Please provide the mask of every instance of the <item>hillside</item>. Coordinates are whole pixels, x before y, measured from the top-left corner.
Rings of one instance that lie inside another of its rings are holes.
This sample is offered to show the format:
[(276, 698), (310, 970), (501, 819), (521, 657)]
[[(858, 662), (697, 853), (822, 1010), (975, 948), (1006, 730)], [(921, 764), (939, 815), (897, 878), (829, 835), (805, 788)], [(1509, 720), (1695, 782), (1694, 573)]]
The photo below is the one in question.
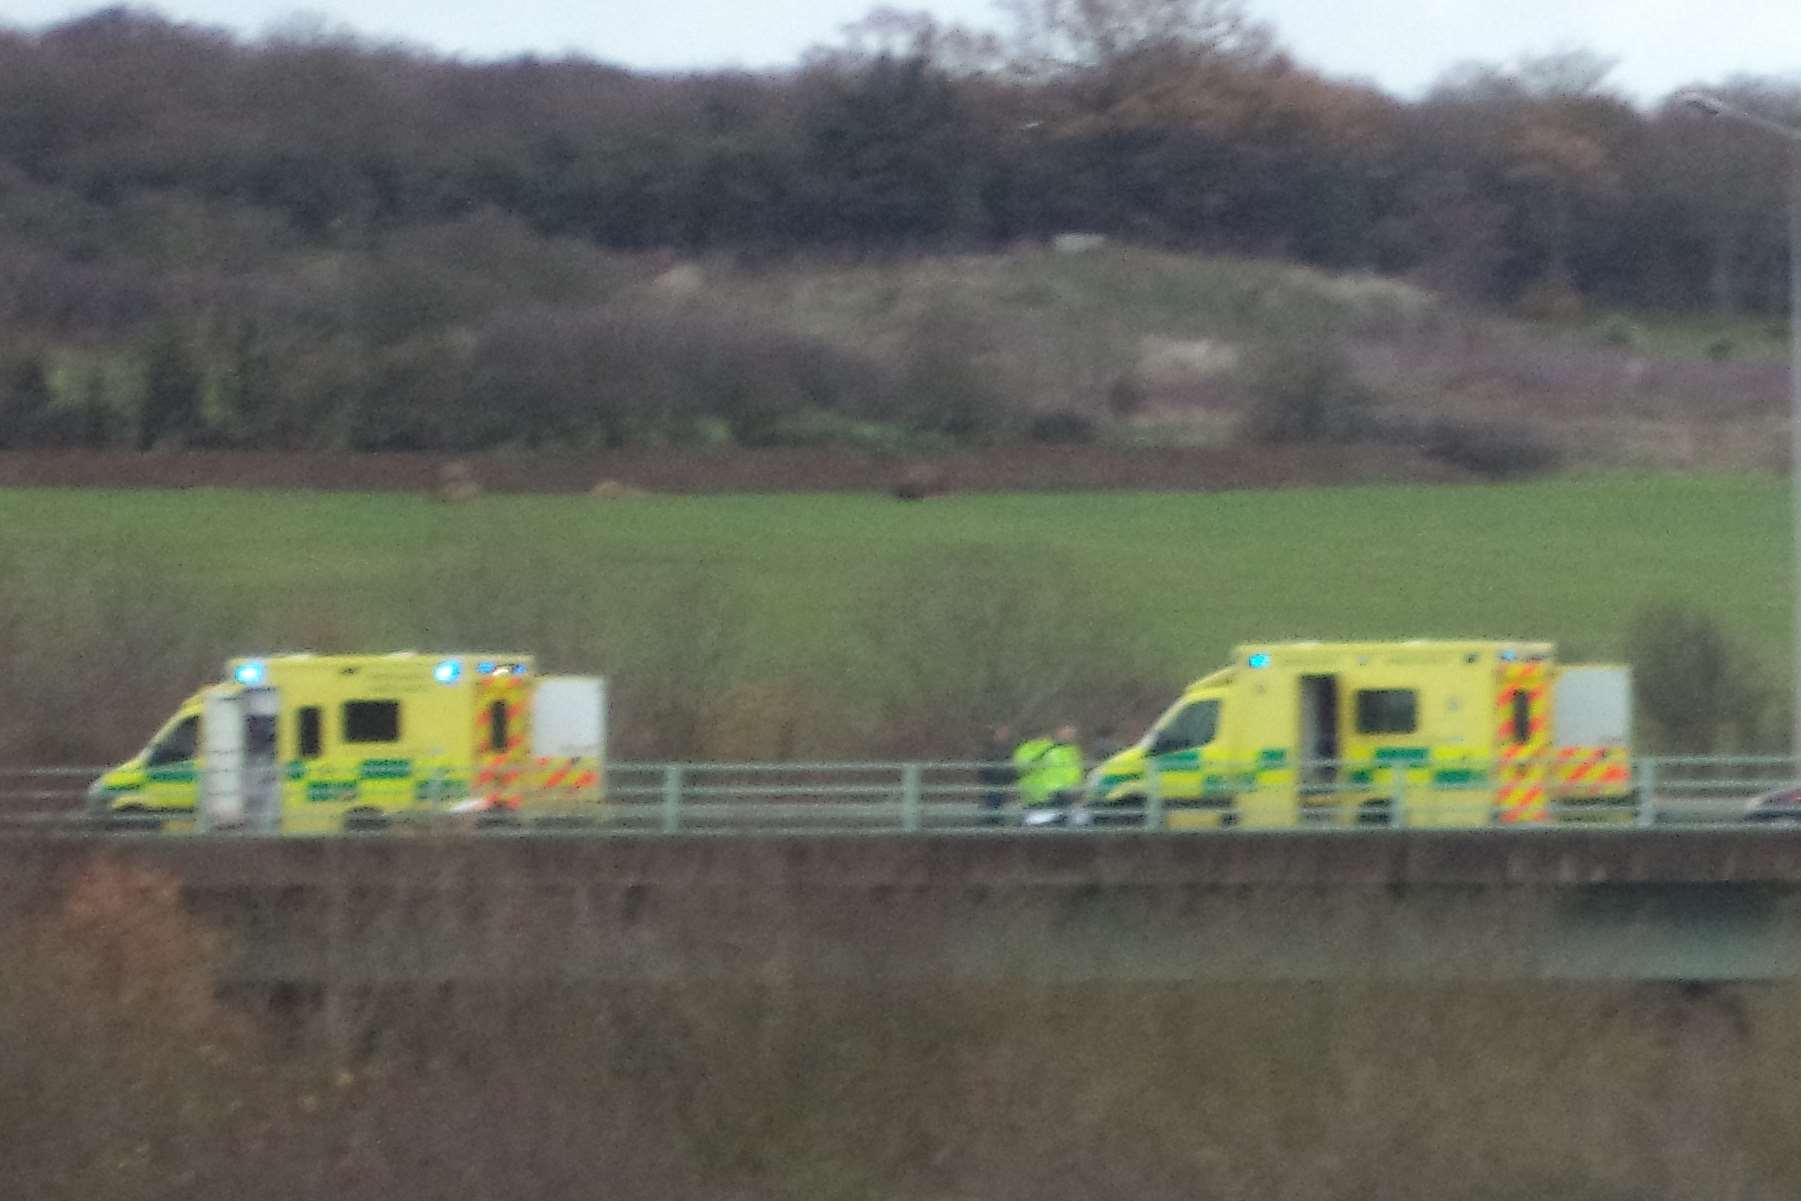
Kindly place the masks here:
[[(1421, 451), (1454, 467), (1502, 477), (1552, 466), (1781, 469), (1786, 417), (1782, 328), (1749, 321), (1717, 328), (1708, 344), (1731, 346), (1724, 362), (1695, 352), (1671, 324), (1541, 325), (1486, 315), (1400, 281), (1252, 260), (1107, 245), (1073, 254), (1035, 247), (995, 254), (749, 265), (725, 258), (684, 262), (583, 250), (573, 259), (541, 246), (541, 261), (504, 254), (510, 228), (496, 217), (436, 232), (461, 258), (455, 271), (428, 258), (307, 255), (290, 265), (316, 281), (318, 309), (420, 326), (368, 361), (339, 342), (307, 346), (305, 311), (281, 318), (209, 308), (196, 333), (159, 332), (149, 341), (44, 340), (14, 351), (11, 445), (462, 451), (840, 446), (884, 453), (930, 453), (968, 444), (1034, 442), (1213, 448), (1266, 442), (1368, 442)], [(555, 264), (560, 303), (523, 303), (511, 277)], [(44, 436), (32, 438), (20, 396), (41, 394)], [(165, 425), (155, 438), (140, 427), (152, 409)]]
[(1569, 466), (1782, 469), (1787, 415), (1786, 328), (1781, 322), (1636, 321), (1622, 314), (1585, 323), (1535, 323), (1488, 314), (1401, 281), (1365, 274), (1334, 274), (1275, 262), (1109, 247), (1073, 255), (1038, 250), (868, 266), (812, 266), (688, 275), (694, 303), (774, 316), (787, 328), (845, 349), (863, 347), (902, 362), (925, 345), (961, 349), (974, 369), (966, 382), (985, 381), (1040, 414), (1077, 413), (1106, 441), (1213, 446), (1258, 439), (1258, 408), (1307, 401), (1292, 391), (1312, 387), (1327, 409), (1361, 414), (1323, 432), (1328, 439), (1434, 445), (1434, 422), (1461, 432), (1450, 449), (1474, 442), (1480, 468), (1483, 443), (1500, 435), (1499, 474), (1508, 474), (1507, 447), (1541, 441)]
[[(918, 448), (1017, 441), (1218, 444), (1235, 439), (1403, 443), (1489, 475), (1591, 463), (1764, 466), (1780, 390), (1767, 327), (1783, 314), (1781, 231), (1749, 214), (1780, 211), (1776, 157), (1674, 105), (1641, 112), (1578, 55), (1468, 73), (1413, 103), (1317, 75), (1241, 21), (1133, 45), (1128, 8), (1103, 3), (1094, 37), (1054, 65), (1001, 38), (979, 61), (954, 61), (950, 38), (927, 26), (868, 51), (840, 46), (791, 71), (664, 78), (577, 59), (467, 63), (294, 25), (257, 42), (119, 7), (35, 31), (0, 32), (0, 449), (495, 450), (842, 445)], [(1749, 79), (1724, 89), (1761, 113), (1798, 112), (1792, 87)], [(1548, 330), (1474, 314), (1556, 319)], [(1655, 317), (1582, 322), (1620, 307)]]

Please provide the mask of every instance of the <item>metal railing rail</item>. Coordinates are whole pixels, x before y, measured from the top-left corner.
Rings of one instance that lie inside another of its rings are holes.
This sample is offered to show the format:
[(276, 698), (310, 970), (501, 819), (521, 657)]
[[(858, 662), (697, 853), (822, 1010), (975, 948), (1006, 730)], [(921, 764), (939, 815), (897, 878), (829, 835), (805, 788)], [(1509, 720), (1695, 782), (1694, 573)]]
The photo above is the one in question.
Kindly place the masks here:
[(37, 767), (23, 768), (0, 765), (0, 822), (24, 815), (53, 816), (80, 808), (85, 798), (87, 787), (101, 772), (97, 769), (78, 767)]
[[(1125, 829), (1224, 830), (1246, 826), (1433, 828), (1502, 825), (1498, 791), (1526, 768), (1543, 769), (1536, 781), (1545, 790), (1549, 822), (1512, 826), (1523, 831), (1578, 822), (1625, 826), (1716, 827), (1768, 820), (1801, 822), (1801, 773), (1787, 756), (1670, 756), (1633, 759), (1630, 790), (1608, 798), (1583, 797), (1558, 783), (1556, 761), (1464, 764), (1456, 771), (1419, 761), (1302, 763), (1270, 776), (1270, 764), (1213, 762), (1150, 773), (1129, 804), (1036, 810), (1021, 805), (1017, 789), (1007, 788), (1003, 805), (991, 804), (997, 787), (980, 778), (984, 764), (972, 761), (860, 762), (613, 763), (606, 766), (606, 799), (598, 806), (525, 805), (518, 825), (575, 827), (607, 834), (943, 833), (1024, 830), (1026, 815), (1056, 814), (1044, 828), (1072, 832)], [(18, 832), (156, 827), (157, 820), (108, 820), (85, 813), (85, 790), (102, 769), (74, 767), (0, 767), (0, 830)], [(454, 797), (410, 809), (389, 826), (448, 815)], [(1746, 808), (1753, 798), (1796, 787), (1795, 803), (1754, 813)]]

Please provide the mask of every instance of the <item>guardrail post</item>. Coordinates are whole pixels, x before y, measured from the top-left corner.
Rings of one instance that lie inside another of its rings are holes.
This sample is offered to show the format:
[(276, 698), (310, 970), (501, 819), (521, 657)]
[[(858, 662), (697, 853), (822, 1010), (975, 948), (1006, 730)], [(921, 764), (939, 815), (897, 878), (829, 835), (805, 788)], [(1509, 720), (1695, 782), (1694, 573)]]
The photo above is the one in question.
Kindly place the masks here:
[(683, 780), (683, 767), (678, 764), (668, 764), (664, 770), (662, 805), (662, 829), (664, 833), (676, 833), (681, 829), (681, 799)]
[(1146, 755), (1146, 778), (1144, 828), (1149, 829), (1161, 829), (1164, 824), (1164, 807), (1158, 768), (1154, 757)]
[(1636, 775), (1638, 802), (1635, 818), (1636, 824), (1641, 827), (1652, 827), (1656, 821), (1656, 808), (1655, 791), (1657, 774), (1654, 760), (1647, 758), (1636, 764)]
[(903, 832), (918, 832), (921, 827), (922, 777), (921, 765), (917, 763), (907, 763), (902, 766), (901, 783), (901, 825)]
[(1403, 827), (1406, 823), (1406, 807), (1405, 803), (1407, 763), (1401, 760), (1396, 760), (1393, 769), (1394, 776), (1389, 825), (1394, 828)]

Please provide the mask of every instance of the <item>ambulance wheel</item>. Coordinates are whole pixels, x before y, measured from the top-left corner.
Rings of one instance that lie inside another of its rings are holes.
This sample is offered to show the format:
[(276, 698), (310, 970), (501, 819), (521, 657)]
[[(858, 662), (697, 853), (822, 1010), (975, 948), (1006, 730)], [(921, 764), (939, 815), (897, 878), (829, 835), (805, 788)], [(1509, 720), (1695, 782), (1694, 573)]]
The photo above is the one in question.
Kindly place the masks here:
[(163, 825), (162, 820), (154, 815), (145, 806), (133, 804), (120, 807), (111, 811), (107, 816), (107, 828), (118, 831), (161, 832)]
[(1090, 811), (1092, 824), (1098, 827), (1113, 827), (1134, 828), (1144, 826), (1147, 801), (1142, 796), (1127, 796), (1109, 804), (1092, 806)]
[(381, 810), (370, 806), (349, 810), (343, 817), (343, 827), (346, 832), (355, 833), (371, 832), (385, 830), (389, 824), (388, 816)]

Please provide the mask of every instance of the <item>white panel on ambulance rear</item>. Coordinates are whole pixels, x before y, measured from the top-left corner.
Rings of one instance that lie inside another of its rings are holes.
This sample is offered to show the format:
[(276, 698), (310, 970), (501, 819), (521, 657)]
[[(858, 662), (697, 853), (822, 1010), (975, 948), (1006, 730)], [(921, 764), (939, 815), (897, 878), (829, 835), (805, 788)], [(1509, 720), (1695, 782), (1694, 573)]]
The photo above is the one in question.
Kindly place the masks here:
[(1555, 746), (1601, 748), (1629, 745), (1631, 729), (1631, 670), (1623, 666), (1571, 666), (1562, 668), (1556, 682), (1553, 700), (1553, 740)]

